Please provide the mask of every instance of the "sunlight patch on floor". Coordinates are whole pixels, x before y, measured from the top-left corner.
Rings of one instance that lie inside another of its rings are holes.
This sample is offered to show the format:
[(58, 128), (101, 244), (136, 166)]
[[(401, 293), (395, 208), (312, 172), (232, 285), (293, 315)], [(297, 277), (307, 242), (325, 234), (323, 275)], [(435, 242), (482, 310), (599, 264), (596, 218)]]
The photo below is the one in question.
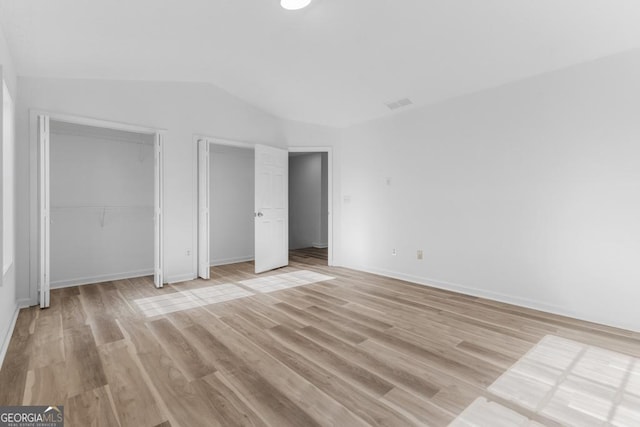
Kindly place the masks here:
[(521, 427), (544, 427), (543, 425), (531, 420), (515, 411), (494, 402), (489, 402), (483, 397), (479, 397), (456, 418), (448, 427), (512, 427), (516, 426)]
[[(210, 286), (133, 300), (147, 317), (156, 316), (213, 304), (224, 302), (256, 295), (256, 293), (247, 290), (234, 284), (223, 284)], [(239, 282), (258, 293), (266, 293), (333, 279), (332, 277), (306, 270), (301, 270), (288, 273), (257, 278)]]
[(243, 285), (248, 287), (257, 292), (266, 293), (310, 284), (333, 279), (335, 278), (318, 273), (306, 270), (298, 271), (276, 275), (241, 281)]
[(188, 309), (200, 306), (200, 301), (192, 295), (184, 292), (177, 292), (175, 293), (167, 294), (151, 297), (133, 300), (147, 317), (159, 315)]
[(218, 303), (246, 297), (253, 296), (253, 293), (237, 286), (233, 284), (225, 284), (221, 285), (211, 286), (194, 289), (186, 292), (189, 292), (202, 301), (203, 305), (215, 304)]
[[(545, 337), (532, 349), (488, 388), (489, 392), (564, 425), (597, 426), (640, 426), (640, 359), (619, 353), (550, 335)], [(456, 426), (471, 425), (500, 425), (507, 412), (496, 409), (495, 404), (474, 403), (462, 414), (466, 414), (462, 424), (451, 424)], [(471, 416), (481, 419), (490, 418), (494, 424), (470, 423)]]
[(147, 317), (156, 316), (222, 302), (256, 295), (233, 284), (223, 284), (188, 290), (151, 297), (133, 300)]

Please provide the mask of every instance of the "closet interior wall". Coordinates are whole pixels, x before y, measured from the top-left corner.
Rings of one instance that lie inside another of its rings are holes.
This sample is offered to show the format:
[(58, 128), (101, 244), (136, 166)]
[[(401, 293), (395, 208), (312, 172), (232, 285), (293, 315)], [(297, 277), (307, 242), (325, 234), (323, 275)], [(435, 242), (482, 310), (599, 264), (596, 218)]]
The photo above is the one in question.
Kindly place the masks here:
[(65, 123), (52, 120), (50, 130), (51, 264), (51, 288), (149, 275), (153, 274), (154, 254), (154, 137), (150, 135)]
[(243, 148), (212, 144), (209, 151), (210, 172), (209, 176), (210, 206), (210, 253), (210, 265), (214, 266), (246, 261), (254, 259), (255, 249), (254, 217), (255, 169), (254, 150), (250, 148)]

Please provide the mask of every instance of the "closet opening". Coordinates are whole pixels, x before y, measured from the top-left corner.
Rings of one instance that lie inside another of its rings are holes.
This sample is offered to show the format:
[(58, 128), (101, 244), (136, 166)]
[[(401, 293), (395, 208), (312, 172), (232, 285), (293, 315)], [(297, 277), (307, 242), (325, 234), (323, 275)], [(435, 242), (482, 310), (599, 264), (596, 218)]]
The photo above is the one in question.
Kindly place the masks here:
[(156, 130), (87, 119), (40, 114), (37, 118), (38, 122), (40, 225), (38, 231), (40, 247), (39, 286), (40, 307), (49, 307), (49, 289), (126, 279), (148, 277), (149, 286), (163, 287), (162, 269), (162, 133)]
[(210, 279), (211, 267), (253, 260), (253, 269), (256, 274), (276, 269), (288, 265), (288, 152), (284, 149), (256, 144), (250, 144), (194, 135), (197, 191), (197, 238), (198, 256), (196, 264), (197, 276), (203, 279)]
[(254, 149), (250, 148), (211, 144), (209, 152), (210, 181), (209, 179), (210, 227), (209, 233), (210, 239), (210, 267), (249, 261), (254, 261), (255, 255), (254, 205), (255, 180), (254, 159)]

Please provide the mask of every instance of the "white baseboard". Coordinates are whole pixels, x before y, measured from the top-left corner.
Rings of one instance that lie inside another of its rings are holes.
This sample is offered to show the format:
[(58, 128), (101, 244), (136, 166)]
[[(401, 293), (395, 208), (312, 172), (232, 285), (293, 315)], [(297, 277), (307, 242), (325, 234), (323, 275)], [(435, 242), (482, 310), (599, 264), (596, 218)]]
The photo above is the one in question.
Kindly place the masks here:
[(539, 311), (604, 325), (636, 332), (640, 332), (638, 325), (634, 325), (611, 322), (605, 319), (594, 318), (594, 316), (589, 314), (567, 309), (563, 307), (550, 304), (540, 301), (494, 292), (481, 289), (424, 277), (415, 276), (388, 270), (365, 266), (353, 266), (349, 265), (344, 267), (404, 281), (411, 283), (455, 292), (467, 295), (523, 307)]
[(1, 369), (8, 349), (15, 326), (20, 309), (20, 306), (16, 303), (14, 311), (11, 322), (8, 329), (2, 338), (2, 346), (0, 349), (0, 369)]
[(68, 287), (90, 284), (123, 279), (140, 277), (152, 275), (154, 272), (152, 268), (147, 270), (140, 270), (121, 273), (112, 274), (78, 278), (61, 280), (53, 282), (51, 282), (51, 289), (63, 288)]
[(254, 260), (254, 256), (253, 255), (249, 256), (235, 257), (215, 260), (211, 260), (210, 262), (210, 266), (213, 267), (218, 266), (238, 263), (243, 262), (253, 261)]
[(328, 244), (326, 243), (312, 243), (312, 247), (314, 248), (323, 249), (328, 248)]
[(18, 309), (26, 308), (29, 307), (33, 305), (37, 305), (37, 303), (35, 303), (35, 304), (31, 302), (30, 298), (26, 298), (18, 300), (17, 299), (16, 305), (17, 303)]
[(166, 283), (172, 284), (173, 283), (183, 282), (196, 279), (197, 275), (193, 273), (183, 273), (185, 274), (181, 274), (170, 276), (165, 277)]

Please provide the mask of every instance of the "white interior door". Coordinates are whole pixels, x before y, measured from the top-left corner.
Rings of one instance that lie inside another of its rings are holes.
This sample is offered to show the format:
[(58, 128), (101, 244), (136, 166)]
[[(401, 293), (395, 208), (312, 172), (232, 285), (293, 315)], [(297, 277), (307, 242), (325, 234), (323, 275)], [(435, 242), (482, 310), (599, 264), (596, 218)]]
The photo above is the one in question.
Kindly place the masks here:
[(256, 145), (255, 152), (255, 272), (259, 273), (288, 265), (288, 151), (266, 146)]
[(160, 133), (156, 133), (155, 138), (154, 151), (155, 163), (154, 170), (155, 174), (154, 185), (154, 234), (155, 238), (154, 251), (154, 283), (157, 288), (162, 288), (164, 283), (163, 240), (163, 150), (163, 135)]
[(198, 237), (198, 277), (205, 279), (210, 279), (210, 261), (209, 220), (209, 177), (210, 171), (209, 158), (209, 143), (206, 139), (198, 140)]
[(50, 304), (50, 188), (49, 184), (50, 172), (50, 147), (49, 128), (50, 120), (48, 116), (44, 115), (38, 115), (38, 122), (39, 162), (40, 226), (39, 234), (40, 246), (39, 299), (41, 308), (47, 308)]

